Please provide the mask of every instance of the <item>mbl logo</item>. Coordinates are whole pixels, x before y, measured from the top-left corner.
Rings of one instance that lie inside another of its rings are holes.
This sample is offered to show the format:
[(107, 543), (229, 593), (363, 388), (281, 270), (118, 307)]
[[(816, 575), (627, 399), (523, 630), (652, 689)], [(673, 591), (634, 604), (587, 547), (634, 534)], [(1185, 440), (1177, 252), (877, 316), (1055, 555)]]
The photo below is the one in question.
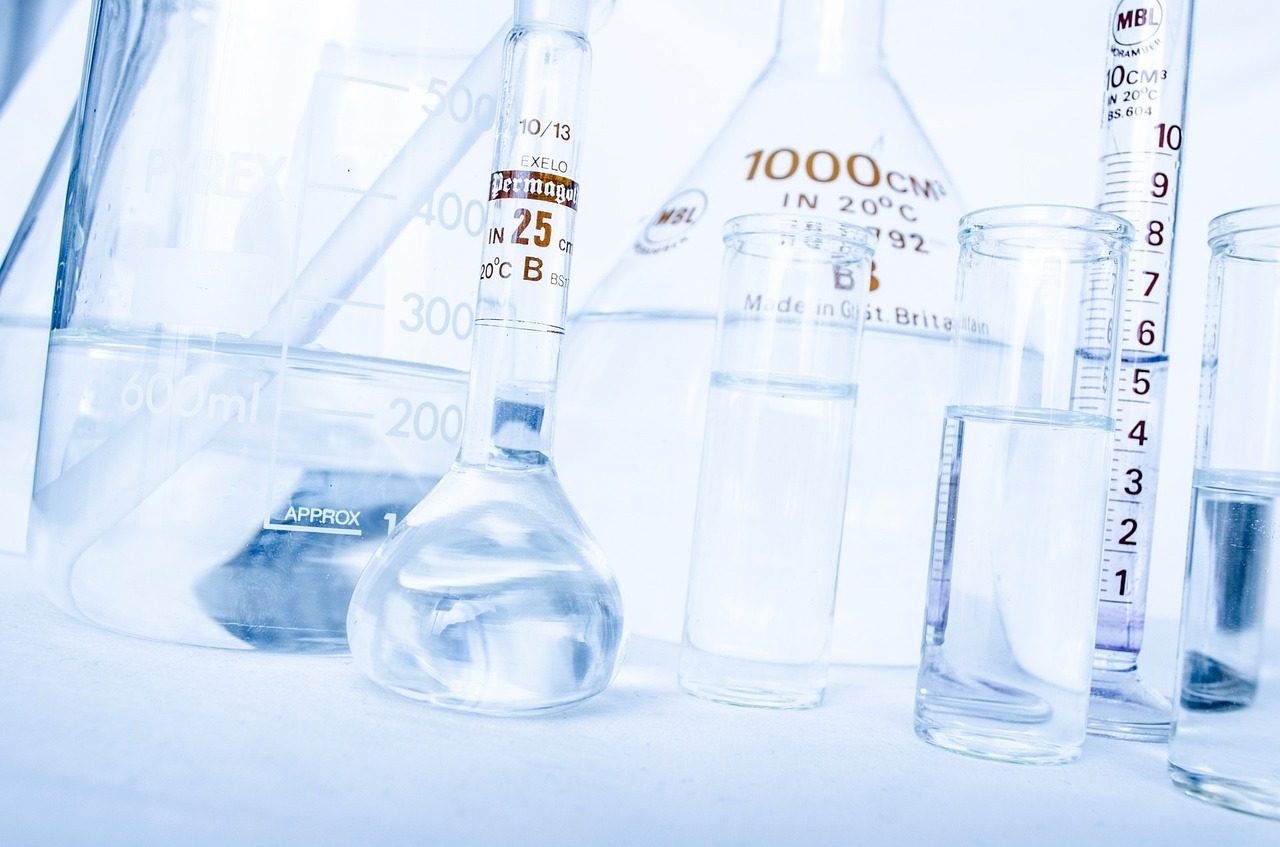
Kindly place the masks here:
[(1154, 38), (1160, 30), (1163, 20), (1163, 7), (1160, 0), (1120, 0), (1116, 8), (1113, 23), (1113, 37), (1116, 43), (1125, 46), (1134, 46)]
[(664, 249), (680, 243), (692, 227), (700, 221), (707, 205), (707, 196), (699, 189), (687, 189), (680, 192), (670, 199), (648, 224), (643, 234), (642, 241), (648, 249)]

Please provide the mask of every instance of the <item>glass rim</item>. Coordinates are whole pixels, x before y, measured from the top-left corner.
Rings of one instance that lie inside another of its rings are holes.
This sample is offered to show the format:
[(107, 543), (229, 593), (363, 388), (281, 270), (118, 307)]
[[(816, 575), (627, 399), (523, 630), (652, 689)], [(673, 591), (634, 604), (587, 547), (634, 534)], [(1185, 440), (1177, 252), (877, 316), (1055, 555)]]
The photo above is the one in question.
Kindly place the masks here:
[(868, 228), (829, 217), (775, 212), (740, 214), (731, 218), (724, 225), (722, 238), (726, 240), (739, 236), (770, 234), (790, 234), (804, 236), (815, 236), (840, 242), (850, 247), (870, 253), (874, 252), (877, 236)]
[(1243, 208), (1221, 214), (1211, 220), (1208, 226), (1208, 244), (1215, 248), (1225, 240), (1235, 236), (1260, 231), (1275, 230), (1280, 234), (1280, 204), (1270, 204)]
[(984, 233), (1023, 229), (1060, 229), (1087, 233), (1116, 241), (1129, 242), (1134, 240), (1137, 231), (1131, 223), (1120, 216), (1090, 208), (1067, 205), (1041, 204), (1022, 204), (983, 208), (966, 214), (959, 220), (959, 239), (962, 243), (969, 238)]
[[(577, 32), (586, 32), (596, 13), (593, 8), (593, 4), (587, 0), (516, 0), (512, 26), (526, 27), (531, 26), (559, 26)], [(612, 12), (613, 2), (607, 5), (606, 13)]]

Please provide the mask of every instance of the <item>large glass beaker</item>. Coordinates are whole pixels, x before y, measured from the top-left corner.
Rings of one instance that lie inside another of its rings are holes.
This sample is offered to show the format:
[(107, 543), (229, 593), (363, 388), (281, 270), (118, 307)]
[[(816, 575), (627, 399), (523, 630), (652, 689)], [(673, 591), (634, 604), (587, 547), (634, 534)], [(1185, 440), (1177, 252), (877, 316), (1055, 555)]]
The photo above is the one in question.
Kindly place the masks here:
[(956, 191), (899, 90), (883, 66), (880, 40), (885, 0), (783, 0), (776, 55), (718, 137), (578, 314), (567, 342), (561, 420), (562, 477), (615, 567), (635, 633), (679, 641), (691, 547), (699, 456), (714, 332), (721, 229), (726, 219), (742, 213), (780, 210), (827, 215), (872, 228), (878, 235), (859, 390), (859, 431), (854, 448), (833, 647), (835, 660), (909, 665), (919, 659), (920, 608), (930, 556), (937, 445), (946, 396), (945, 365), (956, 258), (955, 225), (963, 209)]
[(236, 648), (328, 652), (345, 649), (345, 613), (356, 578), (375, 547), (450, 465), (460, 440), (476, 283), (475, 242), (483, 221), (488, 144), (474, 144), (493, 123), (508, 0), (472, 4), (464, 16), (444, 0), (98, 0), (94, 15), (63, 234), (31, 517), (30, 555), (51, 595), (64, 608), (102, 626), (154, 638)]

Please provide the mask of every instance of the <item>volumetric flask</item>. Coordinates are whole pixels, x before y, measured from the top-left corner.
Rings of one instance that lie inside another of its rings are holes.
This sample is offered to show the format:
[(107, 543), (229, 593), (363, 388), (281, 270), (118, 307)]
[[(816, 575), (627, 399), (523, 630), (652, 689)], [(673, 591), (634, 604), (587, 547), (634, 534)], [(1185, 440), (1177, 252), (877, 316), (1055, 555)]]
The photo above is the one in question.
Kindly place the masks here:
[(1111, 409), (1118, 351), (1116, 325), (1132, 226), (1117, 216), (1073, 207), (1029, 206), (984, 210), (962, 218), (953, 341), (952, 404), (947, 408), (938, 473), (933, 545), (915, 712), (915, 730), (924, 739), (947, 749), (1006, 761), (1056, 763), (1078, 758), (1085, 735), (1098, 600), (1097, 595), (1114, 422)]
[(859, 434), (851, 460), (853, 477), (867, 483), (851, 488), (846, 522), (857, 547), (846, 547), (837, 606), (832, 656), (837, 660), (911, 665), (918, 655), (918, 599), (925, 585), (935, 457), (919, 445), (937, 443), (946, 396), (945, 367), (955, 262), (954, 226), (964, 210), (953, 185), (882, 62), (880, 39), (884, 0), (782, 0), (777, 52), (728, 124), (639, 235), (635, 243), (576, 315), (565, 353), (561, 473), (618, 572), (635, 632), (672, 641), (680, 640), (716, 314), (722, 227), (731, 216), (759, 212), (818, 215), (869, 228), (879, 234), (863, 349), (864, 377), (859, 386)]
[(31, 517), (30, 555), (59, 605), (99, 625), (152, 638), (235, 648), (328, 652), (345, 649), (345, 614), (355, 580), (375, 547), (448, 468), (460, 441), (475, 292), (474, 246), (483, 221), (487, 144), (474, 144), (493, 124), (508, 0), (474, 4), (461, 16), (453, 3), (416, 0), (100, 0), (95, 9), (63, 235)]
[(1169, 748), (1169, 770), (1174, 782), (1191, 795), (1243, 811), (1280, 819), (1280, 561), (1280, 205), (1239, 211), (1216, 218), (1208, 228), (1212, 252), (1202, 365), (1201, 399), (1172, 736)]
[(439, 484), (388, 537), (361, 576), (351, 602), (348, 623), (353, 663), (373, 680), (394, 692), (449, 709), (501, 715), (557, 711), (599, 694), (616, 675), (625, 638), (620, 594), (603, 556), (562, 489), (553, 464), (556, 383), (567, 301), (591, 52), (586, 36), (589, 0), (516, 0), (513, 26), (505, 44), (502, 95), (486, 218), (474, 348), (468, 390), (466, 428), (456, 462)]
[(684, 690), (705, 698), (737, 705), (795, 708), (817, 706), (825, 691), (857, 391), (855, 380), (874, 239), (871, 231), (832, 219), (758, 213), (732, 219), (726, 226), (721, 302), (706, 423), (679, 678)]

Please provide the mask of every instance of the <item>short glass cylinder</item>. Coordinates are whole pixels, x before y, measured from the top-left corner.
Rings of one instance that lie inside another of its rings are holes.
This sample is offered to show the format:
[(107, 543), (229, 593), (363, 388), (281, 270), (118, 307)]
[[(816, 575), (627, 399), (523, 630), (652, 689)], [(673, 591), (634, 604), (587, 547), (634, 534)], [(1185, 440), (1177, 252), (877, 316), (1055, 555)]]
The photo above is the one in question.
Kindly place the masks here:
[(1280, 739), (1274, 729), (1280, 718), (1280, 510), (1280, 205), (1231, 212), (1212, 221), (1209, 230), (1212, 251), (1202, 364), (1200, 413), (1172, 736), (1169, 748), (1169, 767), (1172, 780), (1191, 795), (1246, 812), (1280, 818)]
[(1066, 762), (1078, 758), (1085, 734), (1113, 426), (1112, 405), (1121, 292), (1133, 227), (1120, 218), (1091, 210), (1054, 206), (1028, 206), (983, 210), (963, 218), (952, 346), (953, 396), (945, 420), (935, 512), (935, 531), (915, 713), (916, 733), (937, 746), (987, 758), (1034, 763)]
[(701, 466), (690, 579), (679, 673), (681, 685), (692, 694), (725, 703), (783, 708), (807, 708), (821, 702), (826, 682), (832, 616), (850, 463), (858, 354), (864, 320), (874, 236), (865, 229), (825, 219), (770, 214), (736, 217), (726, 225), (720, 311)]

